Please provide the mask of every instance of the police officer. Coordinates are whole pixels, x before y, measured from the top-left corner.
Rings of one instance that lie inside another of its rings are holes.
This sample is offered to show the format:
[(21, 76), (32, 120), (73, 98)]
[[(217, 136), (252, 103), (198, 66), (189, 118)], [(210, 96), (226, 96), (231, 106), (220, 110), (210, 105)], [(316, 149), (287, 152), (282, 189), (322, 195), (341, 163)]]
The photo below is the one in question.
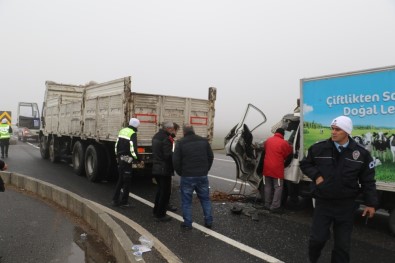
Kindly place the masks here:
[(377, 203), (377, 193), (376, 193), (374, 161), (369, 153), (363, 146), (358, 144), (350, 137), (353, 127), (351, 119), (345, 116), (339, 116), (332, 121), (331, 126), (331, 138), (327, 140), (319, 142), (311, 146), (308, 150), (308, 155), (300, 163), (300, 167), (303, 173), (309, 177), (312, 181), (312, 192), (316, 200), (308, 248), (310, 262), (317, 262), (320, 256), (322, 250), (330, 236), (330, 228), (333, 224), (334, 246), (332, 253), (332, 262), (350, 262), (350, 250), (351, 236), (353, 224), (353, 216), (356, 209), (355, 197), (362, 191), (366, 207), (361, 216), (373, 217)]
[(1, 154), (1, 158), (8, 157), (9, 141), (12, 133), (12, 129), (8, 122), (6, 118), (4, 118), (1, 123), (0, 126), (0, 140)]
[[(132, 162), (141, 162), (138, 154), (137, 139), (137, 129), (140, 125), (140, 121), (135, 118), (131, 118), (129, 122), (129, 126), (120, 130), (115, 146), (115, 152), (118, 162), (118, 169), (119, 175), (118, 180), (112, 201), (112, 206), (118, 206), (129, 207), (128, 199), (129, 195), (132, 177)], [(123, 192), (120, 200), (120, 194), (121, 188)]]

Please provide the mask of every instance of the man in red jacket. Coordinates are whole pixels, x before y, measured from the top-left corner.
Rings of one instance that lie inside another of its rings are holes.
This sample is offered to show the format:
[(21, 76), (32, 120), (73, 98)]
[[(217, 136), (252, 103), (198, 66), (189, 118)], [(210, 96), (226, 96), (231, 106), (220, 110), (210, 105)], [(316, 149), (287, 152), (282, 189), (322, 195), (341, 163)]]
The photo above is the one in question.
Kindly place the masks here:
[(284, 162), (289, 155), (292, 154), (292, 146), (288, 142), (284, 140), (284, 128), (278, 128), (273, 136), (267, 139), (264, 144), (265, 155), (264, 158), (264, 167), (263, 171), (264, 179), (264, 190), (265, 208), (275, 213), (281, 212), (281, 200), (283, 188), (284, 174)]

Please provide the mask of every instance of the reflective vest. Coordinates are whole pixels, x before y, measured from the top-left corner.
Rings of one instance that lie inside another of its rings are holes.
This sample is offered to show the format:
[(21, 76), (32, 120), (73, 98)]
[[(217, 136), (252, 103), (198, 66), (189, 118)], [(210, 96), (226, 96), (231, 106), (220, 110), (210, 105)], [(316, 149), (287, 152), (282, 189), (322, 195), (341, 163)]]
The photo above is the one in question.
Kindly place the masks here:
[(115, 146), (115, 153), (117, 156), (117, 145), (120, 138), (122, 138), (128, 140), (130, 145), (130, 150), (131, 154), (134, 159), (137, 159), (137, 155), (136, 155), (134, 147), (133, 142), (134, 141), (130, 140), (131, 136), (136, 133), (133, 129), (127, 127), (122, 129), (121, 129), (118, 136)]
[(11, 133), (10, 135), (9, 130), (10, 126), (7, 124), (0, 124), (0, 139), (8, 139), (11, 137)]

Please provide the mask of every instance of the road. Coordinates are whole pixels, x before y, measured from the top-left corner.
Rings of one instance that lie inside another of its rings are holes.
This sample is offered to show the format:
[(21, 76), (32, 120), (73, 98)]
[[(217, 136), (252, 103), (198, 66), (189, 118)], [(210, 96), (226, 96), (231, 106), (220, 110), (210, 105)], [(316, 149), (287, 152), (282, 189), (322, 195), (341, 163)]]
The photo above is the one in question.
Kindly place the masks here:
[(4, 263), (11, 262), (16, 263), (21, 262), (25, 263), (48, 262), (91, 262), (102, 263), (115, 262), (115, 258), (113, 257), (104, 243), (100, 241), (96, 233), (82, 220), (50, 202), (43, 201), (28, 193), (7, 185), (7, 190), (0, 194), (1, 199), (0, 206), (0, 262)]
[[(184, 262), (274, 262), (278, 261), (289, 262), (307, 262), (307, 245), (312, 209), (308, 207), (301, 210), (289, 210), (283, 215), (271, 214), (263, 210), (254, 208), (255, 193), (251, 187), (235, 183), (235, 164), (223, 154), (215, 152), (215, 158), (209, 179), (212, 192), (217, 191), (235, 194), (241, 189), (243, 194), (248, 197), (247, 202), (241, 203), (244, 213), (240, 215), (232, 214), (230, 210), (234, 203), (222, 200), (213, 202), (214, 225), (212, 230), (204, 229), (202, 212), (198, 201), (194, 202), (193, 215), (195, 221), (194, 230), (185, 232), (180, 229), (181, 212), (168, 213), (175, 218), (167, 223), (158, 223), (153, 220), (152, 213), (152, 204), (155, 192), (155, 186), (149, 177), (142, 177), (134, 178), (132, 189), (132, 208), (113, 208), (109, 205), (115, 184), (111, 182), (91, 183), (84, 177), (80, 177), (74, 174), (70, 165), (65, 163), (52, 164), (47, 160), (41, 159), (38, 148), (32, 144), (19, 142), (11, 146), (8, 160), (9, 170), (37, 178), (59, 186), (100, 204), (108, 207), (130, 218), (148, 230), (160, 240)], [(395, 254), (395, 238), (389, 234), (386, 215), (378, 215), (367, 223), (367, 225), (358, 212), (355, 217), (355, 223), (352, 242), (351, 262), (392, 262)], [(180, 201), (178, 187), (179, 182), (176, 176), (173, 181), (173, 192), (171, 198), (172, 203), (180, 208)], [(330, 240), (322, 254), (322, 262), (330, 262), (331, 244)], [(255, 221), (248, 215), (250, 211), (257, 211), (259, 215), (259, 221)]]

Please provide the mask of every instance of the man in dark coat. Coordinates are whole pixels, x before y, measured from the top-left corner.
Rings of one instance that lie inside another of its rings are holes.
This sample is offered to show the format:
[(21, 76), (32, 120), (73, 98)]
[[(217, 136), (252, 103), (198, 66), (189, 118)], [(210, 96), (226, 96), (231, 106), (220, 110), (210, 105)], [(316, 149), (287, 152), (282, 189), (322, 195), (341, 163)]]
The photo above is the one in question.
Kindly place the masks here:
[(7, 170), (7, 164), (2, 160), (0, 160), (0, 170), (3, 171)]
[(209, 189), (208, 172), (212, 165), (214, 157), (211, 147), (207, 139), (196, 135), (192, 126), (190, 125), (184, 125), (183, 130), (184, 137), (177, 142), (173, 156), (173, 165), (175, 170), (181, 177), (180, 185), (182, 204), (182, 209), (184, 222), (180, 226), (186, 230), (192, 229), (192, 202), (193, 192), (195, 191), (200, 201), (203, 210), (205, 226), (208, 228), (212, 227), (213, 220), (211, 208), (211, 203), (209, 193)]
[(152, 146), (153, 162), (152, 173), (157, 183), (157, 189), (153, 211), (154, 216), (158, 222), (165, 222), (172, 219), (166, 214), (169, 203), (171, 191), (171, 181), (174, 171), (172, 163), (173, 147), (173, 137), (171, 136), (174, 132), (174, 126), (173, 122), (167, 121), (163, 123), (162, 128), (156, 133), (152, 139)]
[[(0, 170), (3, 171), (7, 170), (7, 168), (8, 168), (6, 163), (2, 160), (0, 160)], [(4, 192), (5, 190), (4, 182), (3, 181), (1, 177), (0, 178), (0, 192)]]
[(378, 202), (377, 197), (375, 181), (375, 164), (371, 156), (364, 146), (356, 143), (350, 136), (353, 127), (351, 119), (345, 116), (339, 116), (332, 121), (331, 126), (331, 138), (324, 141), (318, 142), (310, 147), (307, 155), (300, 163), (300, 167), (303, 173), (309, 177), (312, 181), (312, 192), (316, 200), (309, 244), (309, 256), (310, 262), (316, 263), (320, 256), (322, 250), (330, 236), (330, 228), (333, 224), (334, 245), (331, 262), (350, 262), (350, 255), (349, 255), (354, 212), (356, 207), (355, 202), (357, 195), (362, 191), (366, 207), (363, 212), (362, 216), (373, 217)]

